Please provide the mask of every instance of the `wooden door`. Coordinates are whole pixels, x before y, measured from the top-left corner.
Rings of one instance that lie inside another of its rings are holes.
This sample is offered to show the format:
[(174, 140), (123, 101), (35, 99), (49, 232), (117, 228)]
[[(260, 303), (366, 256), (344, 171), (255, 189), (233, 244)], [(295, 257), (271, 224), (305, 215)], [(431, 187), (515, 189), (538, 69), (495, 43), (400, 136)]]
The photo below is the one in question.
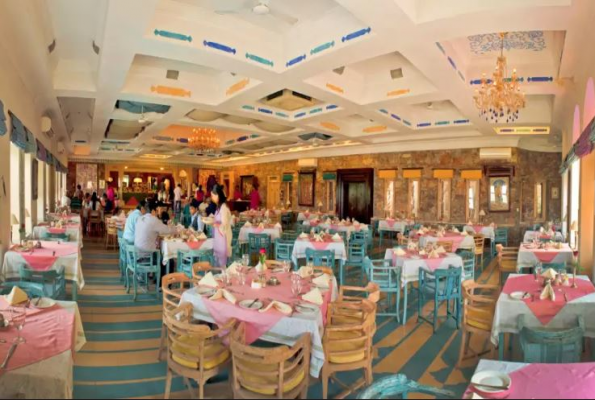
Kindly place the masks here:
[(280, 200), (280, 187), (281, 183), (278, 177), (269, 177), (267, 184), (267, 209), (272, 209), (279, 206)]
[(337, 170), (337, 176), (338, 180), (337, 185), (338, 214), (342, 218), (348, 217), (357, 219), (359, 222), (369, 223), (373, 214), (373, 169), (348, 169), (346, 170)]

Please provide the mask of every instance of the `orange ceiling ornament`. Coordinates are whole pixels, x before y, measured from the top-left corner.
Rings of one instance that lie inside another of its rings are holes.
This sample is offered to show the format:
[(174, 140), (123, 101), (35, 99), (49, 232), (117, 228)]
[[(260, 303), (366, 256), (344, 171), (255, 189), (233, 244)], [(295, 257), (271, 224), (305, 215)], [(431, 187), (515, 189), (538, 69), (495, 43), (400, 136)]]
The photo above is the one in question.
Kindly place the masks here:
[(151, 86), (151, 92), (156, 92), (160, 94), (162, 94), (180, 97), (191, 97), (191, 91), (183, 89), (184, 88), (178, 88), (159, 85), (155, 86)]

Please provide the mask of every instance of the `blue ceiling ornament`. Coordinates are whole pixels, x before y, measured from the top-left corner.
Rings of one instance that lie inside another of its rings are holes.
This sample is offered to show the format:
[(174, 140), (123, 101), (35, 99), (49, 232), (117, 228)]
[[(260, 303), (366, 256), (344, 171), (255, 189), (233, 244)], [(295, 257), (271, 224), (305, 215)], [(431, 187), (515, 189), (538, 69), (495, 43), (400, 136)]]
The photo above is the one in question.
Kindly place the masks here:
[(286, 63), (286, 67), (289, 67), (299, 63), (305, 60), (306, 59), (306, 55), (304, 54), (290, 60)]
[(192, 36), (164, 30), (160, 30), (156, 29), (154, 31), (154, 35), (184, 41), (192, 42)]
[(342, 37), (342, 42), (344, 42), (355, 39), (359, 37), (370, 33), (372, 28), (368, 27), (349, 34), (345, 36)]
[(236, 49), (216, 42), (206, 41), (207, 40), (203, 41), (203, 46), (208, 47), (235, 55), (236, 53)]
[(272, 67), (274, 66), (274, 62), (272, 61), (256, 55), (248, 53), (246, 53), (246, 58), (262, 64), (265, 65)]
[[(543, 31), (525, 31), (523, 32), (509, 32), (504, 39), (504, 49), (508, 51), (513, 50), (520, 50), (533, 51), (537, 52), (542, 51), (546, 48), (546, 41)], [(490, 34), (484, 34), (469, 36), (468, 38), (471, 52), (477, 55), (482, 55), (491, 52), (500, 52), (502, 43), (499, 33), (492, 33)]]

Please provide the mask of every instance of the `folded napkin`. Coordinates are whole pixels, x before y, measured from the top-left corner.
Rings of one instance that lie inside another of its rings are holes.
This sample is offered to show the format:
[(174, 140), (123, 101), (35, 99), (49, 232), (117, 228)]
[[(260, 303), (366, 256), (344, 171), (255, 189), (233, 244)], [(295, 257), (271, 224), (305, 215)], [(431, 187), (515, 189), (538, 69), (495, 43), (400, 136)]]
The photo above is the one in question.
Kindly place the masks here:
[(325, 221), (326, 226), (327, 225), (331, 225), (332, 223), (331, 219), (329, 218), (328, 217)]
[(318, 287), (319, 288), (326, 289), (330, 288), (330, 286), (331, 276), (327, 274), (324, 274), (312, 280), (312, 283)]
[(29, 300), (28, 297), (27, 293), (23, 291), (23, 290), (16, 286), (14, 286), (9, 294), (5, 296), (6, 301), (8, 302), (10, 306), (13, 306), (21, 304), (26, 302)]
[(438, 231), (437, 233), (437, 237), (444, 237), (444, 233), (442, 231)]
[(198, 240), (206, 240), (207, 238), (207, 237), (202, 231), (197, 237)]
[(353, 225), (358, 226), (360, 225), (359, 221), (358, 221), (354, 219), (353, 221)]
[(453, 227), (452, 230), (452, 232), (456, 233), (460, 233), (461, 232), (457, 229), (459, 228)]
[(324, 303), (323, 299), (322, 294), (319, 288), (316, 287), (306, 294), (302, 296), (303, 300), (320, 306)]
[(340, 221), (338, 225), (340, 226), (344, 226), (346, 224), (345, 220), (341, 220), (343, 221)]
[(304, 266), (299, 269), (298, 274), (299, 274), (301, 278), (306, 278), (310, 277), (313, 273), (313, 269), (310, 267)]
[(442, 254), (447, 253), (443, 246), (440, 246), (436, 251), (437, 253)]
[(555, 236), (555, 232), (554, 231), (550, 229), (547, 233), (548, 236), (553, 237)]
[(323, 237), (319, 234), (317, 234), (314, 236), (314, 240), (317, 242), (322, 242), (324, 241)]
[(302, 233), (298, 236), (302, 239), (306, 239), (310, 236), (309, 235), (305, 233)]
[(432, 250), (428, 256), (428, 258), (434, 258), (432, 259), (439, 258), (440, 258), (440, 255), (437, 250)]
[(407, 251), (406, 253), (402, 248), (399, 247), (399, 248), (393, 250), (393, 253), (397, 256), (402, 256), (400, 257), (407, 255)]
[(461, 231), (461, 235), (464, 236), (468, 236), (469, 235), (467, 231), (465, 229), (462, 233)]
[(260, 223), (258, 226), (259, 229), (264, 229), (265, 227), (264, 223)]
[(245, 227), (250, 228), (248, 227), (252, 227), (252, 224), (248, 221), (247, 221), (244, 226)]
[(548, 279), (555, 280), (558, 274), (554, 269), (550, 268), (546, 270), (542, 275), (543, 278)]
[(208, 272), (199, 282), (199, 286), (206, 286), (216, 288), (220, 285), (218, 283), (215, 279), (212, 272)]
[(427, 254), (425, 250), (420, 250), (419, 253), (419, 255), (423, 255), (422, 256)]
[(278, 301), (273, 301), (265, 308), (258, 311), (262, 313), (269, 311), (269, 310), (274, 308), (275, 309), (283, 314), (288, 316), (292, 314), (293, 310), (292, 307), (282, 302)]
[(418, 248), (418, 243), (410, 241), (408, 244), (408, 249), (411, 250), (417, 250)]
[(228, 290), (224, 289), (218, 289), (214, 295), (210, 297), (210, 300), (218, 300), (223, 298), (235, 305), (237, 301), (236, 297), (230, 292)]
[(539, 231), (541, 233), (545, 233), (545, 230), (542, 226)]
[(280, 229), (282, 229), (282, 225), (280, 223), (276, 223), (275, 226), (275, 228)]
[(550, 298), (553, 302), (556, 298), (554, 289), (552, 287), (551, 283), (548, 283), (546, 287), (543, 290), (540, 295), (540, 299), (543, 300)]
[(335, 233), (332, 238), (333, 240), (337, 241), (342, 240), (342, 237), (337, 233)]
[(241, 267), (241, 264), (236, 262), (233, 262), (227, 269), (227, 273), (230, 274), (237, 274), (238, 272), (238, 267)]

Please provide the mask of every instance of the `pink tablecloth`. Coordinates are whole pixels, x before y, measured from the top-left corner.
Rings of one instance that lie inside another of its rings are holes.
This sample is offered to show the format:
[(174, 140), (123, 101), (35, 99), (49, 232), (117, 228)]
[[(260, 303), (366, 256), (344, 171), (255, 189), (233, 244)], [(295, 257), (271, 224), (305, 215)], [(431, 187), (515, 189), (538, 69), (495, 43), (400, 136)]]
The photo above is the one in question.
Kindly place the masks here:
[(564, 295), (565, 292), (568, 302), (578, 299), (595, 292), (595, 288), (590, 281), (579, 279), (576, 280), (577, 288), (561, 286), (554, 286), (556, 293), (556, 300), (542, 300), (538, 297), (543, 289), (542, 278), (538, 284), (535, 280), (532, 274), (518, 277), (512, 277), (508, 279), (503, 289), (503, 293), (508, 294), (515, 292), (525, 292), (530, 294), (534, 297), (523, 300), (536, 317), (543, 325), (547, 325), (567, 304)]
[[(73, 334), (74, 328), (75, 314), (63, 309), (58, 305), (49, 309), (41, 310), (34, 309), (28, 310), (25, 324), (21, 336), (26, 339), (27, 343), (18, 346), (8, 365), (8, 370), (13, 370), (51, 358), (73, 348), (74, 340)], [(7, 344), (0, 345), (0, 360), (4, 359), (14, 338), (17, 337), (17, 330), (11, 327), (6, 331), (0, 331), (0, 339), (6, 340)], [(7, 309), (8, 305), (4, 300), (0, 300), (0, 310), (6, 319), (10, 319), (10, 313)]]
[(44, 246), (40, 249), (34, 249), (33, 252), (18, 252), (20, 254), (31, 268), (38, 271), (46, 271), (50, 269), (59, 257), (66, 256), (77, 253), (79, 249), (77, 244), (60, 243), (56, 242), (45, 241), (41, 244)]
[(65, 234), (66, 232), (66, 228), (48, 228), (48, 232), (51, 234)]
[(393, 228), (396, 222), (396, 220), (392, 219), (386, 219), (385, 221), (390, 228)]
[[(239, 305), (234, 305), (224, 299), (212, 301), (205, 298), (204, 303), (210, 314), (219, 326), (223, 325), (230, 319), (235, 318), (246, 323), (246, 340), (248, 344), (254, 342), (264, 334), (272, 329), (285, 315), (274, 309), (272, 309), (264, 313), (254, 310), (246, 310), (239, 307)], [(292, 293), (291, 286), (290, 274), (276, 274), (277, 278), (280, 280), (281, 284), (277, 286), (270, 286), (264, 289), (253, 290), (248, 286), (234, 286), (226, 288), (232, 291), (238, 302), (248, 299), (260, 299), (266, 305), (273, 300), (280, 301), (292, 305), (301, 300), (295, 298)], [(332, 294), (332, 288), (324, 294), (324, 302), (321, 308), (321, 312), (326, 326), (326, 313)], [(306, 293), (312, 286), (304, 280), (305, 286), (302, 290), (302, 293)], [(249, 285), (254, 275), (252, 274), (247, 281)]]
[(191, 250), (199, 250), (206, 241), (207, 240), (201, 240), (199, 241), (187, 241), (186, 243)]
[(592, 399), (595, 394), (595, 363), (581, 363), (579, 364), (533, 364), (511, 373), (512, 385), (510, 394), (507, 398), (516, 399), (554, 399), (558, 398), (579, 399)]

